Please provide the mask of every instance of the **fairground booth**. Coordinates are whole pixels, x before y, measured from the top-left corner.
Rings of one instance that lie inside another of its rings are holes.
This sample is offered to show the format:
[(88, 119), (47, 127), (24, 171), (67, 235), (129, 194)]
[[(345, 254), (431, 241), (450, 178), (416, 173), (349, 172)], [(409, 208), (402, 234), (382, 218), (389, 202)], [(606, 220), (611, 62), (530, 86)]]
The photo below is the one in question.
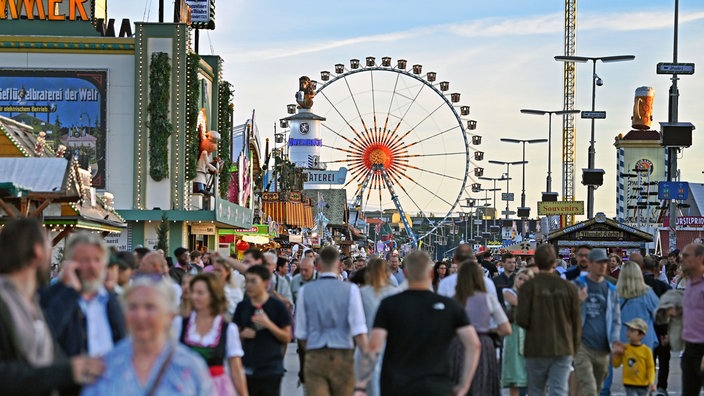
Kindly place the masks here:
[(646, 244), (653, 241), (653, 236), (649, 234), (606, 217), (604, 213), (599, 212), (593, 218), (553, 232), (548, 235), (547, 241), (557, 248), (560, 256), (564, 258), (569, 257), (570, 253), (578, 246), (587, 245), (593, 248), (605, 248), (610, 252), (614, 252), (626, 258), (631, 252), (644, 252)]

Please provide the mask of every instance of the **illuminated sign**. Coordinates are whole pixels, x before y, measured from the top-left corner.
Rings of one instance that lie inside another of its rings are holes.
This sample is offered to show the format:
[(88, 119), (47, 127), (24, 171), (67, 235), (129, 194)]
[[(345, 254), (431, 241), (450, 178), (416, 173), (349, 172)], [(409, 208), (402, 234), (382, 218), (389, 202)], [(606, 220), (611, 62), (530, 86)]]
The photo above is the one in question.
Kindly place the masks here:
[(214, 15), (215, 17), (214, 8), (214, 0), (185, 0), (186, 4), (191, 8), (191, 17), (192, 27), (200, 29), (215, 29)]
[(322, 139), (289, 139), (289, 146), (322, 146)]
[(106, 115), (107, 72), (91, 70), (19, 69), (0, 69), (0, 115), (31, 126), (36, 133), (45, 132), (47, 144), (56, 150), (60, 145), (67, 146), (66, 156), (77, 158), (81, 168), (92, 170), (92, 186), (99, 189), (106, 188), (106, 144), (107, 140)]
[[(40, 19), (40, 20), (63, 21), (67, 20), (74, 21), (79, 20), (86, 21), (90, 20), (86, 9), (90, 10), (92, 3), (88, 0), (0, 0), (0, 19), (19, 19), (24, 16), (29, 20)], [(65, 12), (65, 7), (68, 3), (68, 13)]]

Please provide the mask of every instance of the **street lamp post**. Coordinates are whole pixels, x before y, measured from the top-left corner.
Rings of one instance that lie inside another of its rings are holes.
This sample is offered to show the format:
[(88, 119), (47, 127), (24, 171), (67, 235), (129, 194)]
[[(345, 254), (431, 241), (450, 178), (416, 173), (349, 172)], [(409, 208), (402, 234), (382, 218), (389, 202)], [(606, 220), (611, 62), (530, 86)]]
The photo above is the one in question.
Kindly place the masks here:
[[(595, 113), (595, 90), (597, 85), (602, 86), (604, 81), (596, 74), (596, 63), (600, 60), (604, 63), (608, 63), (626, 61), (630, 61), (635, 59), (635, 55), (616, 55), (618, 56), (595, 57), (567, 56), (554, 56), (555, 61), (585, 63), (589, 61), (593, 62), (592, 80), (591, 113)], [(588, 170), (594, 170), (595, 156), (595, 117), (587, 117), (591, 119), (591, 134), (590, 143), (588, 151)], [(594, 202), (594, 191), (597, 185), (592, 184), (588, 184), (587, 209), (587, 218), (593, 218)]]
[(496, 202), (496, 191), (500, 191), (500, 188), (497, 188), (496, 185), (497, 181), (503, 181), (508, 180), (506, 176), (502, 175), (502, 177), (498, 178), (480, 177), (478, 178), (482, 180), (493, 181), (493, 187), (490, 191), (494, 191), (493, 198), (493, 203), (494, 213), (498, 212), (497, 211)]
[(560, 110), (550, 111), (544, 110), (524, 109), (520, 109), (521, 113), (525, 114), (538, 115), (543, 115), (548, 114), (549, 121), (548, 138), (548, 164), (546, 182), (546, 193), (551, 194), (552, 192), (551, 183), (552, 185), (551, 168), (551, 150), (552, 146), (551, 139), (552, 132), (551, 134), (552, 115), (556, 115), (575, 114), (580, 112), (580, 110)]
[[(494, 201), (496, 192), (500, 190), (500, 188), (488, 188), (484, 189), (484, 188), (480, 190), (485, 192), (485, 198), (481, 199), (485, 203), (481, 206), (483, 207), (482, 211), (483, 215), (484, 229), (485, 233), (487, 231), (487, 227), (488, 219), (486, 219), (485, 220), (487, 207), (489, 207), (488, 200), (489, 202), (488, 194), (490, 191), (494, 193)], [(496, 217), (494, 214), (494, 218)]]
[(525, 156), (526, 155), (525, 150), (526, 144), (533, 144), (544, 143), (548, 142), (548, 139), (522, 139), (504, 138), (499, 139), (501, 142), (514, 143), (522, 144), (522, 182), (521, 205), (518, 212), (521, 212), (518, 217), (525, 218), (530, 217), (529, 213), (530, 209), (526, 207), (525, 186), (525, 166), (527, 163)]
[[(523, 165), (527, 161), (518, 161), (510, 162), (502, 161), (490, 160), (487, 162), (494, 164), (502, 165), (506, 165), (507, 170), (505, 179), (507, 184), (506, 189), (507, 190), (506, 195), (510, 194), (510, 188), (509, 181), (511, 180), (510, 175), (510, 165)], [(506, 203), (505, 217), (508, 221), (509, 217), (509, 204), (510, 200), (506, 199)]]

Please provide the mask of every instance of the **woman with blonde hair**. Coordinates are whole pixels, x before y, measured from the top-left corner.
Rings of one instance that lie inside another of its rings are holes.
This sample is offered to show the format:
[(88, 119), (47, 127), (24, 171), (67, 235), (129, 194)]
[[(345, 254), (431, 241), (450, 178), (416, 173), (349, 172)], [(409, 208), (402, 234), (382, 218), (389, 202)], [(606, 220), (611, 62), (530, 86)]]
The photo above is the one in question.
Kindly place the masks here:
[[(360, 288), (361, 297), (368, 329), (370, 333), (371, 331), (378, 307), (382, 299), (399, 292), (400, 290), (391, 284), (390, 279), (391, 271), (389, 263), (385, 260), (380, 258), (373, 258), (369, 262), (365, 270), (365, 285)], [(380, 395), (380, 385), (379, 381), (380, 377), (382, 358), (378, 358), (371, 381), (367, 386), (367, 396), (376, 396)]]
[(640, 268), (635, 262), (629, 261), (622, 265), (616, 288), (621, 310), (621, 323), (623, 323), (621, 331), (620, 341), (627, 343), (628, 341), (626, 334), (627, 328), (626, 323), (636, 318), (640, 318), (646, 321), (648, 325), (648, 330), (641, 343), (653, 349), (657, 344), (657, 339), (654, 328), (655, 315), (659, 304), (659, 299), (652, 289), (646, 285)]
[(534, 277), (534, 274), (530, 268), (522, 268), (516, 275), (513, 288), (503, 288), (504, 303), (506, 307), (507, 315), (511, 324), (512, 333), (504, 338), (504, 342), (503, 355), (501, 369), (501, 379), (502, 387), (509, 388), (509, 396), (518, 396), (521, 390), (527, 388), (527, 375), (524, 354), (525, 330), (515, 323), (515, 313), (518, 302), (518, 293), (521, 286), (526, 282)]
[[(487, 292), (482, 268), (476, 261), (473, 260), (460, 264), (457, 274), (457, 281), (455, 298), (464, 308), (470, 321), (475, 328), (479, 336), (481, 345), (481, 352), (477, 369), (468, 395), (477, 396), (497, 396), (501, 395), (500, 369), (498, 364), (492, 334), (501, 337), (512, 334), (512, 329), (507, 317), (496, 296)], [(492, 320), (498, 325), (494, 328), (491, 327)]]
[[(653, 290), (645, 284), (643, 275), (640, 266), (636, 263), (632, 261), (627, 261), (621, 267), (616, 287), (621, 314), (621, 328), (619, 342), (628, 343), (626, 322), (627, 323), (634, 319), (639, 318), (645, 321), (648, 326), (648, 330), (642, 340), (642, 344), (647, 346), (652, 350), (657, 346), (658, 342), (654, 327), (655, 316), (659, 303), (659, 299)], [(609, 373), (604, 382), (602, 392), (610, 391), (613, 378), (613, 367), (609, 364)]]

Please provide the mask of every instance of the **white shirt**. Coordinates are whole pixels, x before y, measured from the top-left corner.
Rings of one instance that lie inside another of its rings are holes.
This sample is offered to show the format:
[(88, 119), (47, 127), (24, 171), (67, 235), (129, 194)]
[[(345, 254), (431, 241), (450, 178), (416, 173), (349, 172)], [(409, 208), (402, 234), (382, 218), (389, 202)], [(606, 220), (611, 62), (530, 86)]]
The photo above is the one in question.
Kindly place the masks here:
[[(440, 281), (437, 293), (450, 298), (454, 297), (457, 283), (457, 274), (451, 274)], [(485, 276), (484, 280), (487, 293), (497, 296), (496, 286), (492, 280)]]
[[(190, 316), (188, 329), (186, 331), (185, 338), (189, 343), (206, 347), (211, 347), (217, 345), (221, 334), (220, 329), (221, 322), (223, 321), (223, 316), (219, 315), (214, 318), (212, 327), (209, 332), (201, 336), (196, 329), (196, 313), (192, 312)], [(227, 360), (234, 357), (242, 357), (244, 353), (239, 335), (239, 331), (237, 325), (233, 323), (229, 323), (227, 330), (227, 336), (225, 352)], [(177, 340), (182, 332), (183, 320), (182, 316), (177, 316), (172, 322), (171, 333)]]
[(101, 288), (95, 297), (88, 301), (81, 297), (78, 302), (81, 310), (86, 319), (86, 333), (88, 353), (91, 356), (101, 356), (112, 350), (114, 346), (112, 330), (109, 323), (107, 311), (107, 306), (109, 295), (105, 288)]
[[(350, 283), (350, 304), (347, 318), (352, 338), (353, 337), (360, 334), (367, 334), (368, 331), (360, 292), (358, 286)], [(305, 309), (296, 309), (295, 318), (295, 338), (302, 340), (306, 340), (308, 336), (307, 331), (307, 319)], [(296, 307), (303, 307), (305, 285), (298, 292)], [(338, 274), (329, 272), (319, 273), (319, 278), (328, 277), (332, 277), (337, 278)]]

